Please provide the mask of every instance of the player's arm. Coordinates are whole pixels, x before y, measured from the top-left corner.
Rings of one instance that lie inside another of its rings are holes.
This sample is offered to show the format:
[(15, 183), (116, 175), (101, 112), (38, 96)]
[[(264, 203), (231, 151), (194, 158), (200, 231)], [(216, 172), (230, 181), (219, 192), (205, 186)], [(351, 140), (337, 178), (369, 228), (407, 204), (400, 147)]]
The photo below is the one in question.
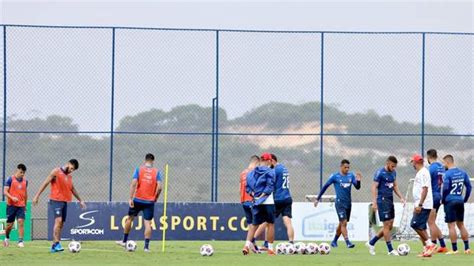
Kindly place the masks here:
[(353, 183), (354, 187), (358, 190), (361, 188), (361, 184), (362, 174), (359, 172), (357, 172), (355, 176), (355, 178), (353, 178)]
[(375, 211), (378, 208), (377, 203), (377, 190), (379, 186), (379, 182), (378, 181), (374, 181), (372, 184), (371, 188), (372, 200), (372, 207)]
[(74, 185), (72, 185), (72, 187), (71, 191), (75, 197), (80, 203), (82, 209), (86, 209), (86, 205), (84, 201), (82, 200), (77, 191)]
[(261, 197), (272, 194), (274, 192), (275, 188), (275, 173), (273, 172), (271, 172), (267, 178), (266, 182), (266, 186), (261, 196)]
[(333, 175), (331, 175), (327, 182), (324, 185), (316, 198), (314, 202), (314, 206), (317, 207), (318, 204), (321, 199), (322, 196), (330, 186), (333, 182)]
[(160, 195), (162, 190), (162, 185), (161, 187), (162, 181), (162, 177), (161, 172), (158, 172), (157, 175), (157, 184), (155, 192), (155, 202), (157, 201)]
[(33, 199), (33, 203), (34, 205), (38, 204), (39, 198), (40, 196), (46, 188), (51, 182), (55, 177), (56, 171), (56, 169), (54, 169), (47, 177), (43, 182), (38, 191), (34, 197)]
[(470, 178), (466, 172), (465, 176), (464, 183), (466, 190), (465, 196), (464, 199), (465, 204), (468, 200), (470, 196), (472, 190), (472, 186), (470, 180)]
[(133, 200), (135, 196), (136, 189), (138, 181), (139, 180), (134, 178), (131, 183), (130, 188), (130, 193), (129, 206), (133, 208), (134, 206)]
[(11, 186), (12, 180), (10, 176), (5, 183), (4, 190), (4, 195), (8, 198), (14, 202), (17, 202), (18, 200), (18, 198), (11, 195), (9, 192)]
[(449, 194), (451, 186), (451, 180), (449, 176), (447, 175), (446, 174), (443, 180), (442, 197), (442, 203), (444, 204), (446, 202), (446, 198)]
[(404, 206), (406, 203), (406, 201), (403, 196), (399, 189), (398, 183), (395, 179), (394, 184), (394, 191), (395, 193), (402, 203)]

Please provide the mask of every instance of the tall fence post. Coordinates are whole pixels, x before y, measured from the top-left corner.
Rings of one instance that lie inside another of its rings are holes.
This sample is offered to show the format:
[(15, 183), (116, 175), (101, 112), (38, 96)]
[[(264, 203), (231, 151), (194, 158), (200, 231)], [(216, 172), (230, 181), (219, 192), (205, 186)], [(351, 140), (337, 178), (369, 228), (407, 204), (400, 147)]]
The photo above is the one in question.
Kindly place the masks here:
[(321, 57), (320, 78), (321, 87), (320, 90), (320, 190), (322, 189), (323, 179), (323, 165), (324, 159), (323, 161), (324, 152), (323, 148), (324, 142), (323, 143), (324, 131), (324, 127), (323, 129), (324, 123), (324, 33), (321, 33)]
[(113, 201), (112, 200), (113, 178), (113, 155), (114, 149), (113, 151), (114, 145), (114, 105), (115, 83), (115, 31), (116, 31), (115, 27), (113, 28), (112, 29), (112, 50), (111, 83), (111, 113), (110, 136), (110, 159), (109, 166), (110, 164), (109, 175), (109, 202)]
[(421, 115), (421, 155), (425, 154), (424, 153), (425, 147), (425, 41), (426, 33), (423, 33), (422, 36), (422, 94)]
[(216, 108), (215, 131), (215, 164), (215, 168), (214, 175), (215, 173), (214, 182), (214, 202), (218, 202), (218, 171), (219, 167), (218, 163), (219, 151), (218, 145), (219, 143), (218, 138), (219, 140), (219, 31), (216, 31)]
[(217, 98), (213, 98), (212, 101), (212, 129), (211, 150), (211, 199), (210, 199), (212, 203), (214, 200), (214, 191), (215, 167), (216, 169), (215, 162), (216, 153), (215, 146), (215, 133), (216, 125), (215, 127), (216, 115), (216, 102)]
[(7, 28), (6, 26), (3, 26), (4, 35), (3, 36), (3, 72), (4, 80), (3, 84), (4, 88), (4, 92), (3, 113), (3, 160), (2, 171), (3, 175), (2, 180), (2, 201), (6, 200), (5, 199), (4, 190), (3, 188), (5, 183), (6, 169), (6, 142), (7, 134), (6, 136), (7, 125), (6, 127), (7, 121), (7, 55), (6, 51), (7, 49), (7, 44), (6, 40)]

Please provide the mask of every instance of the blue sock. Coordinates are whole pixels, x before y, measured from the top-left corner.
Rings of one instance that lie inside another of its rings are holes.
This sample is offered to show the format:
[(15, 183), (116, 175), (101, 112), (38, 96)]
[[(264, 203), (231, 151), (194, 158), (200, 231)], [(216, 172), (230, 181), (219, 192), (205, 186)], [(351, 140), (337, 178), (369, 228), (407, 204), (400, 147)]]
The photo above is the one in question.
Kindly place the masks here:
[(370, 241), (369, 244), (373, 246), (374, 246), (379, 239), (379, 237), (378, 236), (374, 236)]
[(337, 242), (340, 236), (340, 235), (335, 234), (333, 241), (333, 242)]
[(294, 241), (289, 241), (290, 244), (294, 244)]
[(122, 243), (123, 241), (124, 243), (127, 242), (129, 234), (126, 234), (125, 232), (123, 239)]
[(444, 248), (445, 246), (446, 248), (446, 245), (444, 239), (445, 238), (439, 238), (438, 241), (439, 239), (440, 246)]
[(18, 243), (19, 243), (23, 242), (23, 238), (18, 238)]
[(452, 243), (452, 249), (453, 251), (457, 251), (458, 250), (457, 245), (457, 243)]
[(253, 237), (251, 242), (254, 244), (255, 244), (256, 240), (255, 236), (254, 239)]
[(469, 247), (469, 240), (465, 240), (467, 241), (463, 241), (464, 243), (465, 250), (471, 249)]
[(268, 247), (268, 241), (265, 240), (263, 245), (264, 247)]
[(345, 238), (345, 242), (347, 246), (348, 245), (351, 244), (350, 240), (347, 238)]
[(437, 245), (437, 240), (432, 240), (432, 243), (435, 245)]
[(146, 249), (150, 249), (149, 248), (150, 239), (145, 239), (145, 244), (144, 248)]
[(389, 252), (390, 252), (394, 249), (393, 248), (391, 241), (387, 241), (386, 244)]

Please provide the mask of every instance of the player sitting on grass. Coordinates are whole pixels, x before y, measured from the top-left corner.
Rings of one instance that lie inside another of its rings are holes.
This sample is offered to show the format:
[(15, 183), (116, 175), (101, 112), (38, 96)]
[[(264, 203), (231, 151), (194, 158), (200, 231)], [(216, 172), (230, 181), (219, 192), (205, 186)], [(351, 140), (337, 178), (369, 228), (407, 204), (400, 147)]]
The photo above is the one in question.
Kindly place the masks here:
[(247, 179), (246, 191), (253, 197), (253, 206), (252, 210), (253, 214), (253, 220), (252, 224), (249, 228), (249, 232), (247, 236), (246, 243), (242, 251), (244, 255), (247, 255), (252, 247), (252, 239), (259, 225), (265, 222), (267, 223), (267, 231), (268, 249), (267, 253), (270, 255), (275, 255), (273, 250), (274, 232), (274, 219), (275, 221), (274, 213), (275, 211), (273, 195), (275, 183), (275, 171), (269, 167), (272, 165), (272, 158), (270, 153), (264, 153), (260, 158), (260, 166), (257, 167), (248, 174)]
[(16, 218), (18, 225), (18, 247), (23, 248), (24, 246), (23, 240), (24, 234), (24, 223), (26, 208), (26, 204), (28, 199), (27, 194), (27, 190), (28, 182), (25, 177), (26, 167), (24, 164), (18, 164), (15, 174), (7, 179), (4, 188), (4, 194), (7, 199), (7, 224), (5, 232), (6, 236), (3, 243), (4, 247), (9, 247), (9, 242), (10, 234)]
[(361, 176), (360, 172), (355, 175), (351, 172), (349, 172), (350, 168), (350, 162), (345, 159), (341, 161), (340, 167), (340, 171), (332, 174), (329, 179), (323, 187), (315, 201), (313, 206), (317, 207), (318, 203), (321, 199), (322, 196), (332, 183), (333, 184), (336, 192), (336, 201), (335, 206), (339, 221), (335, 236), (331, 244), (332, 247), (337, 247), (337, 241), (342, 233), (348, 248), (354, 248), (355, 246), (348, 238), (347, 224), (350, 219), (352, 202), (351, 201), (351, 191), (352, 185), (359, 190), (361, 186)]
[[(445, 222), (448, 223), (449, 233), (450, 239), (452, 243), (452, 251), (447, 252), (446, 254), (451, 255), (458, 254), (457, 245), (457, 233), (455, 227), (457, 226), (461, 234), (461, 237), (464, 243), (465, 254), (471, 254), (471, 251), (469, 247), (469, 235), (463, 223), (464, 217), (464, 205), (469, 199), (472, 188), (468, 174), (463, 170), (454, 166), (454, 159), (452, 155), (447, 155), (443, 158), (444, 166), (448, 169), (445, 174), (443, 184), (443, 189), (442, 200), (444, 205), (445, 217)], [(464, 197), (462, 196), (464, 186), (466, 190)]]
[(395, 216), (395, 212), (393, 200), (393, 191), (400, 199), (404, 206), (405, 204), (405, 200), (399, 190), (396, 178), (396, 171), (395, 171), (398, 161), (395, 156), (389, 156), (386, 161), (385, 166), (377, 171), (374, 177), (374, 181), (371, 189), (373, 200), (372, 207), (374, 210), (378, 210), (379, 220), (383, 222), (383, 227), (366, 245), (369, 249), (370, 255), (375, 255), (375, 245), (378, 240), (383, 237), (386, 242), (389, 256), (396, 256), (400, 255), (394, 250), (391, 242), (391, 233)]

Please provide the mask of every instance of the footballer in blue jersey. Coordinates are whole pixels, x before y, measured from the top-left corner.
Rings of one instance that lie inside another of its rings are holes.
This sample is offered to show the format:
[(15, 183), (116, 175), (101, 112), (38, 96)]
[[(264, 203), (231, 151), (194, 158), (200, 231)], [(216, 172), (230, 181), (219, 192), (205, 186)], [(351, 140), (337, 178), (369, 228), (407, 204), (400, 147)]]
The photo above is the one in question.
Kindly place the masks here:
[[(447, 170), (444, 175), (442, 197), (442, 203), (444, 204), (445, 218), (445, 222), (448, 223), (449, 234), (452, 244), (452, 251), (447, 252), (446, 254), (458, 254), (457, 245), (457, 233), (455, 227), (457, 226), (461, 234), (461, 237), (464, 243), (465, 250), (465, 254), (472, 254), (469, 245), (469, 235), (464, 225), (464, 205), (469, 199), (472, 189), (469, 176), (465, 171), (455, 166), (453, 155), (447, 155), (443, 157), (444, 166)], [(463, 195), (464, 187), (465, 189), (465, 194)]]
[(272, 158), (272, 166), (275, 172), (275, 189), (274, 193), (275, 211), (275, 218), (277, 218), (281, 215), (285, 226), (287, 230), (288, 239), (291, 244), (294, 240), (294, 229), (292, 223), (292, 205), (293, 201), (290, 192), (290, 183), (288, 170), (283, 164), (279, 163), (275, 154), (271, 154)]
[(340, 171), (331, 175), (329, 179), (322, 188), (314, 203), (316, 208), (324, 192), (333, 184), (336, 192), (336, 201), (335, 206), (339, 221), (335, 236), (331, 244), (332, 247), (337, 247), (337, 241), (342, 233), (348, 248), (353, 248), (356, 246), (348, 239), (347, 224), (350, 219), (352, 202), (351, 199), (351, 189), (353, 184), (356, 189), (360, 189), (362, 175), (358, 172), (355, 176), (352, 172), (349, 172), (350, 168), (350, 162), (345, 159), (340, 162)]
[(441, 205), (442, 196), (441, 193), (441, 187), (443, 182), (443, 178), (445, 173), (445, 167), (441, 162), (437, 161), (438, 157), (436, 149), (429, 149), (426, 154), (429, 165), (429, 171), (431, 179), (432, 192), (433, 198), (433, 209), (432, 209), (428, 219), (428, 225), (430, 232), (430, 236), (433, 243), (436, 245), (439, 239), (440, 246), (436, 252), (439, 253), (444, 253), (448, 251), (441, 231), (436, 223), (437, 215), (439, 209)]
[(389, 156), (386, 161), (385, 166), (377, 171), (374, 177), (374, 180), (371, 188), (373, 200), (372, 207), (374, 210), (378, 210), (379, 218), (383, 223), (383, 227), (366, 245), (369, 249), (370, 255), (375, 255), (375, 244), (380, 238), (384, 237), (388, 250), (388, 255), (397, 256), (399, 255), (393, 248), (391, 241), (391, 232), (393, 225), (395, 214), (393, 199), (393, 191), (400, 199), (405, 206), (405, 200), (399, 190), (396, 179), (396, 168), (398, 161), (395, 156)]

